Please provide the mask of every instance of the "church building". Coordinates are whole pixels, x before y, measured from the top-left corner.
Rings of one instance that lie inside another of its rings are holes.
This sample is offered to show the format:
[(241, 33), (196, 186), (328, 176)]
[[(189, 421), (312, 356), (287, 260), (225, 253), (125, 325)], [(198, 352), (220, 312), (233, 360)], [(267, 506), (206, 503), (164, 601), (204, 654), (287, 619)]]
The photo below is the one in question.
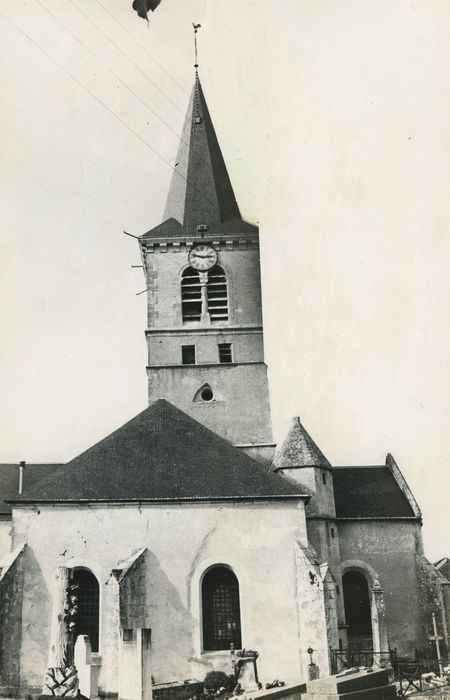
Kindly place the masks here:
[(321, 675), (330, 674), (332, 650), (358, 649), (386, 653), (396, 648), (403, 656), (427, 645), (434, 615), (447, 647), (449, 642), (448, 580), (427, 561), (423, 552), (421, 511), (398, 465), (390, 453), (382, 465), (352, 467), (331, 465), (297, 416), (293, 419), (282, 444), (273, 443), (267, 373), (264, 352), (258, 227), (243, 221), (198, 76), (196, 75), (162, 222), (138, 238), (148, 290), (147, 346), (148, 408), (65, 465), (0, 465), (0, 695), (40, 693), (55, 641), (55, 623), (64, 612), (57, 581), (77, 584), (78, 605), (74, 619), (74, 635), (88, 635), (102, 696), (130, 697), (133, 673), (146, 688), (193, 678), (202, 681), (209, 670), (232, 671), (232, 650), (257, 650), (260, 681), (306, 679), (311, 647)]

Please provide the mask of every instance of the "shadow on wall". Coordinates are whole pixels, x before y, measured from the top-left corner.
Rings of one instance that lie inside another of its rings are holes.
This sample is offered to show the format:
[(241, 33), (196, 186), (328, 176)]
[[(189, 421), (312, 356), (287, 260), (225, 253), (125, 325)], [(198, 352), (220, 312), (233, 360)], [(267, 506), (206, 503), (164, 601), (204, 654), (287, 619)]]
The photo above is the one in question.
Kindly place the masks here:
[(9, 686), (13, 689), (26, 688), (41, 690), (43, 678), (47, 667), (51, 614), (51, 601), (48, 586), (49, 582), (45, 580), (40, 566), (31, 548), (26, 547), (2, 582), (0, 597), (1, 624), (0, 635), (0, 669), (1, 687)]
[(193, 656), (192, 633), (194, 622), (192, 616), (183, 604), (178, 591), (162, 569), (158, 559), (151, 551), (146, 551), (138, 558), (120, 584), (120, 604), (121, 626), (125, 628), (150, 628), (152, 632), (152, 671), (155, 683), (161, 683), (179, 678), (188, 678), (190, 674), (190, 665), (188, 661)]

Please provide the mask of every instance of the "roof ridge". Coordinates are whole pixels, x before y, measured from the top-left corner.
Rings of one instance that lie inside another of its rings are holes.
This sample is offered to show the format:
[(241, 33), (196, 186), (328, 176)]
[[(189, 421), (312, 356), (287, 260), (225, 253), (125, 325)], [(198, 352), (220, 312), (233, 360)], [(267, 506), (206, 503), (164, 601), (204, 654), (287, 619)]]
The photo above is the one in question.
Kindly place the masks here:
[(9, 501), (18, 502), (129, 501), (247, 499), (288, 497), (307, 498), (300, 486), (278, 474), (272, 472), (224, 438), (197, 421), (180, 409), (164, 399), (158, 399), (140, 413), (60, 468), (55, 473)]
[(370, 465), (333, 465), (333, 469), (372, 469), (379, 468), (388, 469), (388, 467), (384, 464), (376, 465), (378, 464), (374, 464)]

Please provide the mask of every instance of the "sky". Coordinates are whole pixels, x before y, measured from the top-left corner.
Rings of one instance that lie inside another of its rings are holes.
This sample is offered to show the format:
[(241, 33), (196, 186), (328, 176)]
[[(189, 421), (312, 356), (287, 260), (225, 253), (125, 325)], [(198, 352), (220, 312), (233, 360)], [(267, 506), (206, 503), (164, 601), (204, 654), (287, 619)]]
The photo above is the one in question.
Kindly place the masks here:
[(292, 416), (298, 416), (333, 465), (383, 464), (388, 451), (394, 455), (424, 514), (424, 546), (431, 561), (450, 555), (448, 513), (450, 498), (450, 337), (449, 250), (450, 120), (450, 3), (438, 0), (163, 0), (147, 24), (132, 11), (128, 0), (0, 0), (1, 154), (0, 180), (3, 235), (1, 239), (0, 461), (68, 461), (146, 407), (145, 293), (137, 242), (122, 231), (139, 235), (160, 223), (193, 77), (193, 21), (198, 22), (200, 77), (242, 214), (260, 226), (265, 338), (275, 439), (283, 439)]

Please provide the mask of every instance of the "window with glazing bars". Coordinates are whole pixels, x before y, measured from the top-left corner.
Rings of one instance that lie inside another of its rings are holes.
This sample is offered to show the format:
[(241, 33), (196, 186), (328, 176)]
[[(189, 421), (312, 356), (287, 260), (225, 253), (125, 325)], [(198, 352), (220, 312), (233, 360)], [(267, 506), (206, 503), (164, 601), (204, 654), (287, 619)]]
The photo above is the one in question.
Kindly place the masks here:
[(216, 265), (208, 272), (207, 291), (207, 302), (209, 315), (212, 322), (228, 321), (228, 305), (227, 282), (225, 273), (222, 267)]
[(199, 321), (202, 313), (202, 306), (201, 289), (199, 273), (190, 266), (183, 271), (181, 283), (182, 305), (182, 321)]
[(230, 343), (223, 343), (218, 345), (219, 353), (219, 363), (232, 363), (232, 348)]
[(229, 650), (232, 643), (236, 649), (241, 649), (241, 628), (240, 617), (239, 584), (235, 574), (229, 569), (222, 566), (212, 568), (203, 577), (202, 588), (203, 646), (205, 651), (224, 650)]
[(75, 640), (78, 635), (88, 635), (90, 640), (93, 652), (98, 652), (99, 648), (99, 585), (97, 579), (89, 570), (83, 569), (75, 569), (72, 576), (72, 582), (78, 584), (79, 588), (76, 594), (78, 598), (78, 611), (75, 617)]

